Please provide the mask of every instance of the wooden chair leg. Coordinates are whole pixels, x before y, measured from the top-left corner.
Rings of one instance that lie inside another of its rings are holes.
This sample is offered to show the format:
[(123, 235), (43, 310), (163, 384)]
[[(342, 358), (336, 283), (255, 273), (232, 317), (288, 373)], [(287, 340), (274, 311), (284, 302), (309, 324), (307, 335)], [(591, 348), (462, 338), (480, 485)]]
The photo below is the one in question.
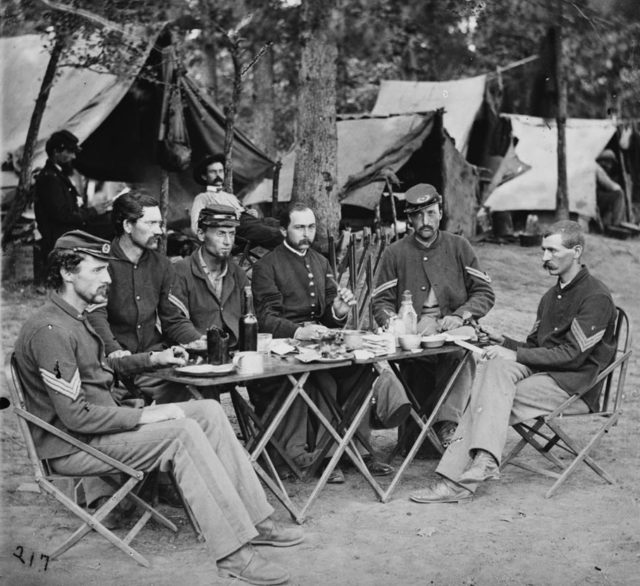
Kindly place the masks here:
[(55, 559), (74, 545), (87, 533), (93, 529), (118, 548), (141, 565), (145, 567), (150, 567), (150, 563), (140, 554), (102, 525), (101, 521), (124, 497), (139, 481), (132, 477), (111, 497), (107, 503), (92, 516), (56, 488), (49, 482), (43, 479), (39, 479), (39, 484), (43, 490), (55, 498), (81, 519), (85, 523), (70, 537), (50, 554), (51, 559)]

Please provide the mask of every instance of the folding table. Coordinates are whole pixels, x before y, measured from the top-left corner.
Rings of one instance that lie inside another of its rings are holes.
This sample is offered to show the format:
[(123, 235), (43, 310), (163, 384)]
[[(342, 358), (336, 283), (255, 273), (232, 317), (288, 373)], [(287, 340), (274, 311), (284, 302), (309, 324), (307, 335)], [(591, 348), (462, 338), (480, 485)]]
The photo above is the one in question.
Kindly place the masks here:
[[(335, 424), (328, 420), (304, 388), (311, 373), (315, 371), (330, 370), (353, 364), (372, 364), (387, 361), (393, 364), (406, 359), (461, 351), (457, 346), (444, 346), (440, 348), (415, 351), (402, 351), (357, 362), (350, 360), (328, 363), (303, 363), (290, 356), (286, 357), (266, 356), (262, 373), (250, 374), (235, 373), (211, 377), (197, 377), (181, 375), (171, 368), (154, 371), (153, 376), (194, 387), (225, 387), (221, 392), (230, 391), (237, 401), (239, 396), (234, 386), (248, 381), (282, 376), (286, 377), (291, 385), (290, 389), (283, 389), (274, 400), (274, 407), (263, 420), (259, 433), (248, 445), (250, 459), (258, 475), (298, 523), (303, 522), (309, 509), (323, 488), (342, 455), (346, 453), (360, 473), (364, 476), (380, 500), (387, 503), (401, 477), (429, 433), (433, 434), (432, 427), (439, 409), (449, 395), (456, 379), (469, 355), (467, 350), (452, 374), (431, 414), (427, 418), (421, 411), (418, 405), (413, 400), (411, 414), (421, 430), (413, 445), (387, 487), (383, 488), (369, 471), (355, 445), (354, 438), (359, 425), (367, 414), (373, 393), (373, 386), (369, 384), (356, 384), (345, 404), (340, 406), (320, 388), (324, 400), (332, 406), (338, 418)], [(335, 450), (308, 498), (300, 508), (293, 503), (266, 449), (267, 445), (275, 441), (274, 434), (297, 397), (301, 398), (315, 415), (336, 445)], [(266, 463), (269, 473), (257, 462), (262, 457)]]

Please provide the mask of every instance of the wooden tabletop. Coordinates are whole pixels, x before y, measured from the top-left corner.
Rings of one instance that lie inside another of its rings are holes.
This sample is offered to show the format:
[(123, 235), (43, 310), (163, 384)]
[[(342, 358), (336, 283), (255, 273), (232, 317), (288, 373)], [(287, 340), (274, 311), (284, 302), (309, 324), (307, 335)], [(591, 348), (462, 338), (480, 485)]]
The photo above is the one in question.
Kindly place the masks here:
[(235, 384), (251, 380), (271, 378), (278, 376), (292, 375), (322, 370), (326, 370), (348, 366), (352, 364), (370, 364), (383, 361), (397, 361), (413, 358), (458, 352), (464, 353), (466, 351), (455, 345), (446, 344), (438, 348), (422, 349), (415, 351), (408, 351), (400, 350), (392, 354), (377, 356), (364, 360), (357, 360), (349, 359), (333, 362), (302, 362), (291, 355), (281, 357), (271, 354), (264, 354), (264, 367), (261, 373), (243, 374), (233, 371), (225, 375), (205, 376), (191, 376), (176, 372), (175, 367), (163, 368), (146, 374), (168, 381), (195, 386), (209, 387), (218, 385)]

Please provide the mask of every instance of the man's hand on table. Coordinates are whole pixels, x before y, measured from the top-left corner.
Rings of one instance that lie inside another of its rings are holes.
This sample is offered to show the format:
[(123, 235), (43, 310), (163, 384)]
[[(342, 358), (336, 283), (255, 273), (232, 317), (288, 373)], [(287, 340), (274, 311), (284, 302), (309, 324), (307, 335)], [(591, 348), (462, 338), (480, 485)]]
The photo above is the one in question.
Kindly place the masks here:
[(326, 326), (319, 324), (311, 324), (307, 324), (298, 328), (294, 334), (294, 339), (301, 340), (316, 340), (320, 338), (329, 331)]
[(490, 346), (484, 349), (485, 350), (483, 358), (488, 359), (500, 359), (512, 361), (516, 361), (517, 357), (517, 353), (514, 351), (509, 349), (502, 346), (495, 346)]
[(140, 425), (160, 422), (169, 420), (182, 419), (186, 417), (184, 412), (181, 407), (176, 404), (168, 403), (169, 404), (153, 405), (143, 408), (139, 423)]
[(440, 320), (440, 327), (441, 331), (447, 331), (462, 327), (464, 325), (464, 321), (461, 316), (453, 315), (449, 315), (444, 317)]
[(188, 358), (188, 351), (180, 346), (173, 346), (171, 347), (159, 352), (150, 352), (150, 359), (152, 366), (183, 366), (187, 364)]

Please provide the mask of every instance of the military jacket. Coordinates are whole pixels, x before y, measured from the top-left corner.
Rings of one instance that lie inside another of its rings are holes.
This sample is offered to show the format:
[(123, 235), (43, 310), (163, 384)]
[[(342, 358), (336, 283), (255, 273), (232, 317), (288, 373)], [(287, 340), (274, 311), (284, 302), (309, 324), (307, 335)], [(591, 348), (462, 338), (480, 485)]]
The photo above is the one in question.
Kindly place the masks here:
[[(80, 313), (57, 294), (53, 294), (49, 302), (37, 311), (23, 326), (16, 342), (15, 351), (19, 373), (24, 385), (26, 406), (30, 412), (60, 429), (85, 441), (93, 434), (105, 434), (131, 430), (138, 425), (142, 410), (117, 406), (111, 394), (115, 370), (120, 375), (132, 375), (151, 368), (150, 356), (145, 354), (107, 361), (102, 340), (89, 323), (84, 313)], [(75, 452), (77, 448), (34, 426), (33, 436), (40, 458), (55, 458)]]
[(482, 271), (473, 249), (465, 238), (441, 230), (434, 243), (429, 248), (420, 243), (413, 234), (391, 244), (384, 252), (373, 292), (372, 301), (375, 320), (380, 325), (387, 324), (388, 312), (395, 313), (400, 309), (403, 291), (411, 291), (414, 309), (419, 317), (431, 287), (435, 293), (442, 316), (456, 315), (464, 319), (471, 317), (479, 318), (487, 314), (494, 304), (495, 299), (490, 277)]
[(227, 272), (222, 281), (222, 290), (220, 298), (216, 297), (212, 284), (201, 266), (198, 249), (188, 257), (175, 264), (176, 278), (169, 300), (189, 319), (200, 333), (204, 334), (209, 327), (214, 326), (226, 330), (230, 335), (230, 347), (237, 345), (239, 332), (239, 321), (242, 311), (242, 296), (244, 287), (249, 283), (244, 271), (234, 262), (230, 259), (227, 265)]
[(125, 349), (133, 353), (159, 349), (165, 341), (172, 343), (188, 343), (199, 338), (200, 334), (193, 325), (169, 299), (175, 276), (174, 268), (167, 257), (155, 251), (145, 250), (137, 263), (131, 262), (125, 254), (116, 238), (112, 243), (111, 252), (115, 258), (109, 262), (109, 271), (112, 279), (107, 304), (91, 307), (88, 316), (91, 323), (104, 341), (107, 355), (116, 350)]
[(253, 268), (252, 279), (252, 287), (260, 331), (272, 333), (274, 337), (292, 337), (297, 329), (305, 322), (318, 322), (329, 327), (341, 326), (346, 318), (338, 321), (333, 314), (332, 305), (337, 293), (337, 289), (331, 280), (333, 276), (328, 260), (318, 252), (309, 248), (304, 256), (297, 254), (282, 243), (256, 263)]
[[(548, 373), (569, 395), (582, 390), (592, 382), (600, 371), (609, 364), (615, 351), (614, 336), (616, 309), (610, 293), (603, 283), (591, 275), (586, 267), (582, 267), (574, 279), (564, 288), (560, 288), (559, 282), (544, 295), (539, 304), (535, 324), (525, 343), (506, 338), (504, 346), (517, 351), (517, 361), (537, 371)], [(593, 389), (583, 397), (592, 410), (596, 409), (600, 389)]]

